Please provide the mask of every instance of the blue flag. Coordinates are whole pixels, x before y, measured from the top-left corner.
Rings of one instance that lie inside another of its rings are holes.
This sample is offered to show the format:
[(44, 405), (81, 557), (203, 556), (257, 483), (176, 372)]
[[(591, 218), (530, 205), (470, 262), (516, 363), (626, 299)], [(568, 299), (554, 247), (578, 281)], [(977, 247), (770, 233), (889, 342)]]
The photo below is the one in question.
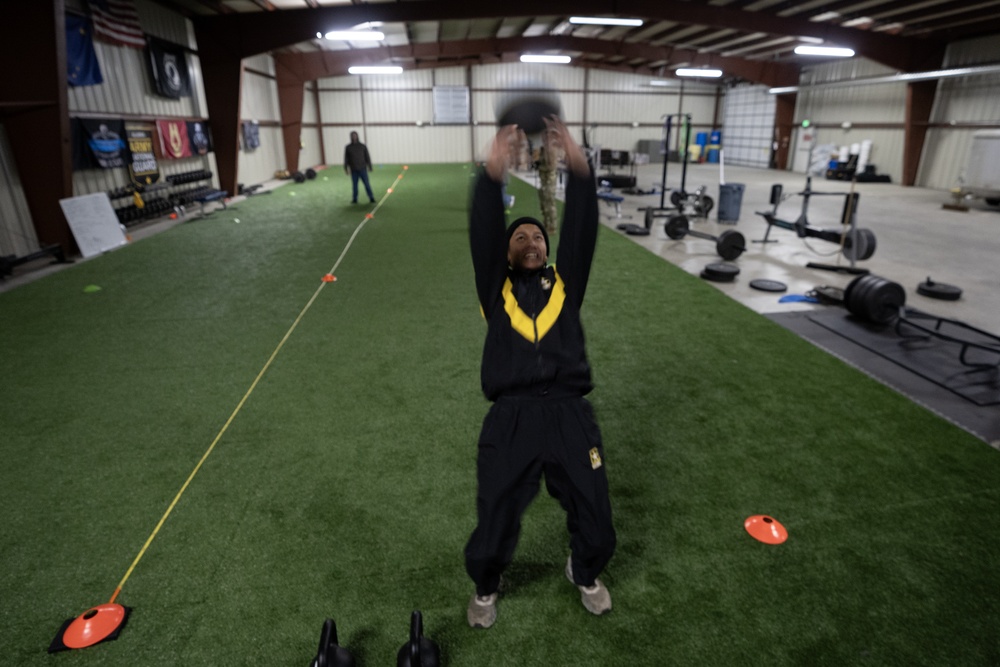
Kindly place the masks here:
[(73, 86), (95, 85), (103, 83), (103, 79), (93, 43), (92, 27), (88, 18), (67, 14), (65, 17), (68, 85)]

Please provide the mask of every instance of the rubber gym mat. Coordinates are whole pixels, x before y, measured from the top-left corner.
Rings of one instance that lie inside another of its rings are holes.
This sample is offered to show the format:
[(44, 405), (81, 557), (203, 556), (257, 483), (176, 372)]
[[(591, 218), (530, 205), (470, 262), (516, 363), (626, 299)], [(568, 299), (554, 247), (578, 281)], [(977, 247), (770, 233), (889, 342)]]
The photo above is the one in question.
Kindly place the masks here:
[(1000, 368), (974, 368), (961, 363), (959, 357), (960, 345), (936, 338), (920, 339), (904, 338), (898, 335), (893, 326), (877, 326), (841, 312), (824, 312), (808, 315), (811, 321), (956, 394), (978, 406), (1000, 405)]

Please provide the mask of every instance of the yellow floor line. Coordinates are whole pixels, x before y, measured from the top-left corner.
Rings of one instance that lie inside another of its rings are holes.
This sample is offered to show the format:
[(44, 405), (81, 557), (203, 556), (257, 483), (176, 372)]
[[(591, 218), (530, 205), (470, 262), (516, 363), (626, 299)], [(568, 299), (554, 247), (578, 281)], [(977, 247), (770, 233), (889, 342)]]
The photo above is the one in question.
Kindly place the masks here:
[[(169, 516), (192, 481), (251, 395), (264, 375), (275, 359), (282, 348), (328, 282), (322, 281), (282, 338), (236, 407), (188, 477), (147, 539), (116, 588), (110, 600), (113, 603)], [(403, 166), (404, 172), (399, 174), (393, 183), (382, 196), (370, 213), (366, 213), (362, 221), (356, 228), (338, 259), (328, 273), (333, 275), (359, 233), (368, 221), (374, 218), (375, 214), (386, 200), (403, 177), (409, 166)]]

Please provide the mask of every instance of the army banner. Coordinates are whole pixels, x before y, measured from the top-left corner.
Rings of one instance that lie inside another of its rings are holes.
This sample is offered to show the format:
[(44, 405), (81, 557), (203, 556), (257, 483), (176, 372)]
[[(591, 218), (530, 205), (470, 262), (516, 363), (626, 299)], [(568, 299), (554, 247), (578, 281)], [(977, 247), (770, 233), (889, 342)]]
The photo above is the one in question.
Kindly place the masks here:
[(153, 146), (154, 126), (146, 123), (125, 122), (126, 140), (130, 156), (128, 163), (128, 168), (131, 180), (136, 186), (146, 186), (157, 182), (160, 176)]

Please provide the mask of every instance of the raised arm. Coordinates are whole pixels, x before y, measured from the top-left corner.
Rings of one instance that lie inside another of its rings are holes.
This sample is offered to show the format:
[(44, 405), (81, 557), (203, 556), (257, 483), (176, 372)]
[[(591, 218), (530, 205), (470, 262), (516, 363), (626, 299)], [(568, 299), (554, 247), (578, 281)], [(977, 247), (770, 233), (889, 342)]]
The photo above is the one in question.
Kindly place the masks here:
[(507, 268), (507, 249), (505, 241), (505, 220), (501, 189), (509, 166), (523, 137), (514, 125), (502, 127), (492, 142), (484, 168), (477, 178), (473, 192), (470, 210), (469, 235), (478, 297), (485, 314), (489, 317), (501, 291)]
[(595, 249), (599, 218), (595, 179), (585, 154), (562, 121), (556, 117), (546, 120), (547, 129), (545, 138), (548, 150), (558, 149), (564, 152), (568, 170), (568, 181), (566, 191), (564, 213), (556, 259), (556, 267), (566, 286), (567, 295), (578, 307), (582, 305)]

